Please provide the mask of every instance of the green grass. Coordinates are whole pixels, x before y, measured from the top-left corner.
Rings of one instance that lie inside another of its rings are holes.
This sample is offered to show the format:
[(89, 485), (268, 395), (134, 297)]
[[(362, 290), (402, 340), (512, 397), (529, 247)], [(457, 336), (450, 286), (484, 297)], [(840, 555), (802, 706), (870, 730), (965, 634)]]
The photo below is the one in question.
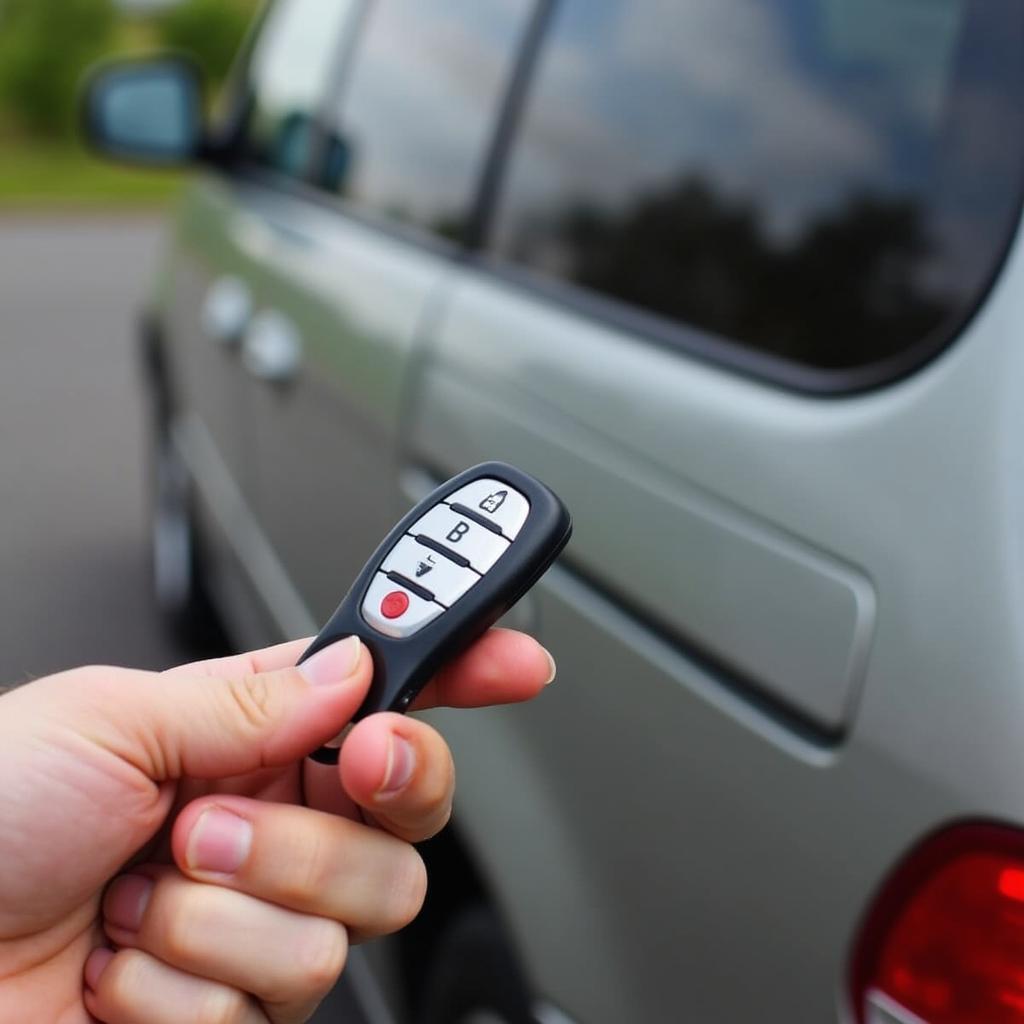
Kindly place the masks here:
[(20, 142), (0, 142), (0, 211), (69, 210), (123, 210), (160, 208), (174, 197), (181, 184), (181, 175), (174, 172), (121, 167), (103, 161), (73, 146), (44, 145)]

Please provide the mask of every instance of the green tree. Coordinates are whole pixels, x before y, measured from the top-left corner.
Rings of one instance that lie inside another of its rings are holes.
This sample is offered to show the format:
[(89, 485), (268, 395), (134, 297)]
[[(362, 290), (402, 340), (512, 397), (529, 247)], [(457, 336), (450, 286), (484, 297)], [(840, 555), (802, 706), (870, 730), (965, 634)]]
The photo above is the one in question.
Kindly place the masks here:
[(78, 86), (83, 69), (106, 49), (112, 40), (116, 19), (112, 0), (0, 0), (0, 99), (10, 119), (30, 134), (44, 138), (66, 137), (73, 130)]
[(198, 60), (215, 85), (225, 78), (257, 6), (254, 0), (184, 0), (159, 17), (160, 40), (166, 47), (187, 52)]

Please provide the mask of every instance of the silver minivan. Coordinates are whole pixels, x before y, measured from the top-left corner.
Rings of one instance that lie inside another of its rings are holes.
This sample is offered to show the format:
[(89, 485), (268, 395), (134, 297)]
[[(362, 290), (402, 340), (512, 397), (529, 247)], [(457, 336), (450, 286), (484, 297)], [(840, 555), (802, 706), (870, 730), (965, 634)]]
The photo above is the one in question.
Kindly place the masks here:
[(392, 520), (446, 476), (488, 458), (507, 460), (545, 479), (571, 507), (577, 528), (563, 559), (509, 616), (555, 651), (560, 679), (530, 707), (434, 713), (458, 760), (455, 825), (425, 848), (432, 888), (421, 920), (371, 957), (391, 1014), (403, 1023), (1014, 1024), (1024, 1021), (1024, 250), (1019, 243), (1024, 170), (1024, 6), (1013, 0), (280, 0), (267, 7), (212, 115), (204, 116), (196, 71), (177, 57), (107, 66), (87, 94), (88, 129), (95, 147), (128, 159), (194, 163), (146, 310), (142, 338), (153, 412), (154, 574), (159, 597), (181, 624), (201, 624), (212, 602), (239, 645), (315, 633)]

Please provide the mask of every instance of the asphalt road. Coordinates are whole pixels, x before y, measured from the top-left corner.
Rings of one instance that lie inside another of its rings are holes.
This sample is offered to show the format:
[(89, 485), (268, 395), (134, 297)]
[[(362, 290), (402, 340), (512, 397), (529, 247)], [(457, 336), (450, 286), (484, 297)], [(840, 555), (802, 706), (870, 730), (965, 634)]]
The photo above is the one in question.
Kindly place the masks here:
[(160, 232), (158, 221), (137, 219), (20, 220), (0, 221), (0, 665), (0, 680), (12, 682), (84, 663), (109, 663), (159, 669), (189, 656), (166, 636), (149, 595), (145, 523), (144, 427), (141, 385), (132, 327), (156, 265)]
[[(173, 642), (161, 623), (149, 591), (145, 482), (145, 428), (143, 395), (132, 327), (158, 263), (160, 222), (148, 219), (23, 219), (0, 220), (0, 682), (19, 682), (80, 664), (113, 664), (158, 669), (187, 660), (194, 654)], [(364, 1024), (346, 986), (339, 986), (315, 1020)], [(345, 977), (366, 985), (365, 966), (356, 955)]]

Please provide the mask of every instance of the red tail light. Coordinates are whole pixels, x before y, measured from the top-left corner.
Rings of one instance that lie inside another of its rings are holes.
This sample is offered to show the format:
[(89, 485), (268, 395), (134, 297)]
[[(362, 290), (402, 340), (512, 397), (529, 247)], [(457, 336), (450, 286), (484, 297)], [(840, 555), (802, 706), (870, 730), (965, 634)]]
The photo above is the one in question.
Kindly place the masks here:
[(1024, 1024), (1024, 833), (993, 825), (959, 826), (932, 837), (907, 857), (880, 893), (858, 936), (851, 974), (851, 997), (858, 1024), (919, 1024)]

